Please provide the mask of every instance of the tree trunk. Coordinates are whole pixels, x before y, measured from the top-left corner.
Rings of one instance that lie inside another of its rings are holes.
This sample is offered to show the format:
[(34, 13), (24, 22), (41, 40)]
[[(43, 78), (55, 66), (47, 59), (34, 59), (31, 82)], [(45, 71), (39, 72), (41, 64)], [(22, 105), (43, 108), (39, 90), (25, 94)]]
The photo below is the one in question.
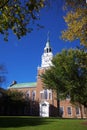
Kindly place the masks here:
[(57, 90), (57, 114), (59, 118), (60, 116), (60, 103), (59, 96), (59, 92)]
[(87, 107), (84, 107), (84, 111), (87, 119)]
[(57, 114), (59, 118), (60, 116), (60, 101), (61, 100), (57, 99)]
[(83, 114), (82, 109), (82, 105), (80, 103), (80, 107), (81, 119), (83, 119)]

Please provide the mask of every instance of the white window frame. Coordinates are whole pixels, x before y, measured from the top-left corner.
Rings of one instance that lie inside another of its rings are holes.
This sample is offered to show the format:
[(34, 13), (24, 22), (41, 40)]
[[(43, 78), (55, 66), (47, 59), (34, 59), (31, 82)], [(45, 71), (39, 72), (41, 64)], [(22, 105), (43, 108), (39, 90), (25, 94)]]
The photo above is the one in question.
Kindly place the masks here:
[[(32, 101), (35, 101), (36, 99), (36, 90), (33, 90), (32, 93)], [(33, 92), (35, 95), (34, 99), (33, 97)]]
[(48, 89), (45, 89), (44, 92), (44, 99), (47, 100), (48, 100)]
[[(26, 99), (30, 99), (30, 91), (28, 91), (30, 90), (26, 91), (25, 96)], [(27, 96), (27, 94), (28, 94), (28, 95)]]
[[(40, 92), (40, 97), (42, 101), (44, 98), (44, 90), (43, 90), (41, 91)], [(43, 94), (43, 96), (41, 98), (41, 94)]]
[[(44, 98), (44, 94), (42, 90), (40, 93), (40, 97), (42, 101)], [(42, 97), (41, 95), (42, 93)]]
[[(80, 109), (77, 105), (75, 108), (76, 115), (80, 115)], [(76, 111), (77, 108), (79, 113), (77, 113), (77, 109)]]
[[(52, 100), (52, 90), (48, 90), (48, 99), (51, 100)], [(51, 93), (51, 97), (50, 95)]]
[[(52, 100), (52, 90), (45, 89), (47, 90), (43, 89), (45, 90), (40, 91), (40, 98), (46, 100)], [(46, 90), (47, 94), (46, 97), (48, 98), (45, 98), (45, 92)], [(43, 96), (41, 98), (41, 94), (43, 94)], [(51, 97), (49, 99), (49, 97), (51, 93)]]
[[(70, 117), (72, 114), (72, 108), (73, 107), (69, 106), (67, 108), (67, 113)], [(69, 114), (68, 108), (70, 108), (71, 114)]]
[(60, 110), (62, 107), (63, 112), (62, 116), (64, 116), (64, 106), (60, 106)]

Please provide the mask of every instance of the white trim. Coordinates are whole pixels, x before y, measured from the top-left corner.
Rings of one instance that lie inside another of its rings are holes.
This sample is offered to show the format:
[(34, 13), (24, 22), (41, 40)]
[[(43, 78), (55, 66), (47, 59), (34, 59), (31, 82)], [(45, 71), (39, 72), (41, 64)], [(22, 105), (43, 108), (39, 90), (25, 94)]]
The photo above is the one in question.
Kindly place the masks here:
[[(72, 108), (71, 106), (67, 106), (67, 114), (68, 116), (72, 116)], [(68, 113), (68, 108), (70, 108), (71, 110), (71, 114)]]
[(62, 116), (63, 118), (65, 114), (64, 107), (64, 106), (60, 106), (60, 108), (63, 108), (63, 112)]
[[(35, 101), (36, 99), (36, 90), (32, 90), (32, 101)], [(34, 100), (33, 97), (33, 91), (35, 94)]]
[[(52, 100), (52, 90), (48, 90), (48, 100)], [(51, 98), (50, 96), (51, 93)]]
[[(30, 91), (29, 90), (25, 92), (25, 97), (26, 97), (30, 98)], [(27, 95), (28, 93), (29, 95), (29, 96)]]
[[(47, 90), (43, 89), (45, 90), (40, 91), (40, 98), (43, 99), (48, 100), (52, 100), (52, 90), (45, 89)], [(45, 98), (44, 92), (47, 91), (47, 98)], [(43, 98), (41, 98), (41, 94), (43, 94)], [(49, 94), (51, 94), (51, 98), (49, 98)]]
[(75, 114), (76, 112), (76, 108), (78, 108), (79, 112), (79, 114), (76, 114), (76, 116), (79, 116), (80, 114), (80, 109), (77, 105), (75, 108)]
[(40, 109), (39, 114), (41, 117), (49, 117), (49, 102), (43, 101), (44, 102), (40, 102), (39, 105)]

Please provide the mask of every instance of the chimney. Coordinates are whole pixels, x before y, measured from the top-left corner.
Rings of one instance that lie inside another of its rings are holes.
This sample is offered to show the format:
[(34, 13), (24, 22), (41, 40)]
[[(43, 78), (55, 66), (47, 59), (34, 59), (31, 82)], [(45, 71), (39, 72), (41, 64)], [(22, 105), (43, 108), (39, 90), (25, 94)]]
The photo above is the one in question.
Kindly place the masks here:
[(13, 80), (15, 81), (12, 81), (11, 85), (10, 86), (10, 87), (18, 83), (16, 82), (18, 81)]

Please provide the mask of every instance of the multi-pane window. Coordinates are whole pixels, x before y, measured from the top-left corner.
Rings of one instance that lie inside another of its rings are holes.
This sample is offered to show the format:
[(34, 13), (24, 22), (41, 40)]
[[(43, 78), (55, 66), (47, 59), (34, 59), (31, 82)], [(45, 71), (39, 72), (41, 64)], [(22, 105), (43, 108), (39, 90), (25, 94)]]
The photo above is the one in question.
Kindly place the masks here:
[(76, 115), (79, 115), (80, 113), (80, 111), (79, 107), (74, 108), (76, 109)]
[(51, 101), (52, 97), (52, 92), (49, 92), (49, 98)]
[(52, 100), (52, 91), (47, 89), (46, 89), (42, 91), (41, 90), (40, 95), (41, 99)]
[(67, 107), (67, 111), (68, 115), (71, 115), (72, 114), (71, 109), (71, 107)]
[(44, 99), (44, 93), (41, 92), (40, 95), (41, 95), (41, 99)]
[(35, 101), (36, 95), (36, 91), (32, 91), (32, 100)]
[(46, 90), (44, 90), (44, 99), (47, 99), (48, 97), (48, 91)]
[(40, 92), (40, 95), (41, 99), (47, 99), (48, 95), (48, 94), (47, 90), (44, 90)]
[(25, 94), (26, 101), (27, 100), (29, 100), (30, 96), (30, 91), (27, 91)]
[(62, 116), (64, 112), (64, 111), (63, 107), (60, 107), (60, 115)]

